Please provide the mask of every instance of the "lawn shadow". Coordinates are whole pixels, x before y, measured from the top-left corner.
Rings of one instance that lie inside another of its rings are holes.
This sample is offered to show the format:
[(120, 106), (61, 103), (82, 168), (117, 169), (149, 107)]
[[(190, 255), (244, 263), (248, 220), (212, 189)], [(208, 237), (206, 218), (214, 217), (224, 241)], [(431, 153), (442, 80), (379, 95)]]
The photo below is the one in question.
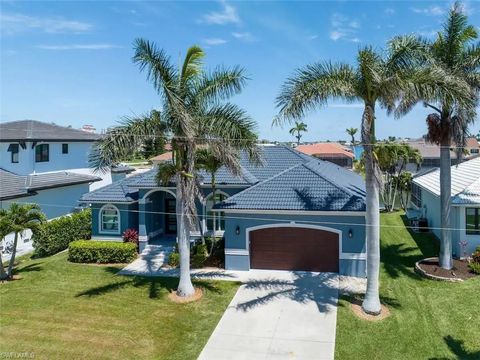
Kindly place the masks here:
[(14, 273), (17, 274), (25, 273), (30, 272), (35, 272), (43, 270), (43, 266), (41, 266), (41, 263), (33, 263), (20, 268), (14, 268)]
[[(363, 294), (346, 294), (341, 296), (340, 295), (340, 299), (344, 301), (338, 303), (338, 306), (345, 307), (345, 302), (347, 303), (349, 304), (362, 303), (364, 298)], [(402, 307), (401, 303), (399, 302), (394, 298), (380, 295), (380, 302), (390, 308), (398, 309)]]
[(260, 280), (250, 280), (243, 285), (247, 291), (254, 290), (264, 294), (237, 304), (236, 308), (242, 311), (246, 312), (252, 309), (266, 304), (277, 299), (286, 298), (301, 303), (314, 302), (320, 312), (329, 312), (336, 306), (338, 298), (338, 280), (336, 274), (323, 273), (295, 272), (293, 280), (284, 280), (272, 278)]
[(424, 281), (425, 279), (414, 271), (415, 263), (423, 258), (433, 256), (437, 254), (436, 249), (438, 242), (434, 235), (427, 233), (419, 233), (415, 232), (409, 227), (407, 217), (402, 215), (402, 220), (412, 241), (417, 245), (412, 247), (406, 240), (404, 243), (396, 244), (382, 245), (386, 242), (381, 242), (381, 260), (384, 268), (390, 277), (397, 278), (402, 275), (405, 275), (415, 280)]
[(456, 359), (469, 360), (476, 360), (480, 359), (480, 350), (472, 352), (465, 350), (464, 345), (464, 341), (455, 339), (449, 335), (444, 337), (445, 342), (449, 348), (456, 356), (453, 358), (443, 357), (441, 358), (437, 357), (428, 359), (431, 360), (452, 360)]

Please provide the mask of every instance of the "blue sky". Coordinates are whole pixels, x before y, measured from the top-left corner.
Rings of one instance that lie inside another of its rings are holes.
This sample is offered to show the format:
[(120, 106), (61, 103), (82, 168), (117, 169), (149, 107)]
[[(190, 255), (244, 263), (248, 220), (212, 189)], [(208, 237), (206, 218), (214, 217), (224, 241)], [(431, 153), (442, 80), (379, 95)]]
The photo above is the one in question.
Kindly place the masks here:
[[(244, 92), (232, 100), (246, 109), (257, 122), (260, 137), (272, 140), (289, 140), (288, 128), (272, 128), (271, 121), (276, 112), (274, 101), (282, 83), (299, 66), (327, 59), (352, 63), (359, 47), (369, 45), (380, 48), (395, 34), (415, 33), (431, 37), (438, 31), (451, 2), (422, 1), (382, 1), (234, 2), (217, 1), (213, 2), (107, 1), (56, 1), (48, 2), (2, 1), (0, 13), (1, 34), (0, 121), (34, 119), (77, 127), (90, 123), (100, 129), (113, 125), (124, 115), (140, 114), (159, 107), (159, 99), (152, 87), (131, 60), (133, 39), (140, 37), (154, 41), (177, 61), (191, 44), (200, 44), (207, 51), (206, 66), (212, 68), (220, 63), (228, 66), (241, 65), (246, 69), (250, 79)], [(309, 128), (304, 140), (346, 139), (345, 127), (360, 127), (362, 109), (360, 104), (331, 103), (329, 107), (311, 113), (304, 119)], [(381, 138), (389, 136), (416, 137), (424, 134), (426, 109), (420, 106), (399, 121), (387, 116), (383, 110), (378, 111), (377, 136)], [(471, 24), (480, 25), (480, 4), (472, 1), (465, 4)], [(480, 128), (480, 121), (471, 130), (476, 134)]]

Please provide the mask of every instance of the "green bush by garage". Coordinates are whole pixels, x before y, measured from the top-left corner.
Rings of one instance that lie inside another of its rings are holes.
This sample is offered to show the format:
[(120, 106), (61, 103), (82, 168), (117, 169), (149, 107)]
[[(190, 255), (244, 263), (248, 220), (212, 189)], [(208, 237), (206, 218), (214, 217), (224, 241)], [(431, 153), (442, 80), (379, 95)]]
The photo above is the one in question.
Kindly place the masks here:
[(90, 239), (91, 237), (92, 217), (90, 208), (79, 212), (58, 218), (41, 224), (32, 236), (33, 245), (35, 249), (35, 255), (43, 257), (55, 254), (68, 248), (70, 242), (81, 239)]
[(69, 244), (69, 261), (77, 263), (97, 263), (101, 264), (112, 263), (128, 263), (134, 260), (137, 256), (136, 245), (132, 243), (125, 243), (109, 241), (79, 240), (78, 241), (74, 241)]

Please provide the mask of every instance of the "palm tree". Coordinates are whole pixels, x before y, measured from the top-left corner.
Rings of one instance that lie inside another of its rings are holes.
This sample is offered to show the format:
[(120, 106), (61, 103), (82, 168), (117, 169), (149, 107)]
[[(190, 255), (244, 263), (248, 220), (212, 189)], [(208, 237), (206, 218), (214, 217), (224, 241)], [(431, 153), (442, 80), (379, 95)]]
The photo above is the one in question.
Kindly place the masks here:
[[(217, 157), (213, 151), (208, 148), (197, 149), (196, 156), (196, 163), (198, 168), (206, 171), (210, 174), (211, 178), (212, 196), (212, 207), (214, 207), (216, 202), (216, 174), (223, 165), (221, 159)], [(210, 254), (212, 253), (213, 249), (216, 239), (216, 216), (214, 211), (212, 214), (213, 229), (212, 232), (212, 241), (210, 250)]]
[(286, 121), (297, 120), (304, 116), (307, 111), (326, 105), (329, 99), (339, 98), (347, 102), (362, 101), (364, 106), (361, 124), (361, 139), (364, 149), (366, 177), (366, 232), (368, 253), (367, 254), (367, 291), (362, 306), (365, 312), (378, 315), (381, 310), (379, 295), (379, 274), (380, 254), (379, 231), (379, 189), (382, 181), (377, 162), (373, 154), (373, 148), (375, 141), (375, 111), (377, 104), (393, 111), (395, 104), (406, 89), (413, 89), (420, 93), (425, 88), (429, 88), (434, 84), (443, 88), (451, 88), (452, 92), (458, 91), (458, 87), (450, 83), (443, 73), (434, 72), (427, 68), (417, 69), (408, 51), (414, 48), (410, 41), (402, 40), (391, 41), (387, 54), (383, 57), (369, 46), (359, 50), (356, 67), (347, 64), (326, 62), (312, 64), (298, 70), (283, 86), (276, 103), (280, 110), (279, 115), (275, 118), (274, 123), (280, 124)]
[[(0, 241), (4, 239), (6, 236), (12, 232), (11, 225), (7, 217), (7, 210), (4, 209), (0, 209)], [(4, 280), (8, 278), (7, 274), (4, 267), (2, 258), (0, 253), (0, 280)]]
[(480, 86), (480, 43), (475, 41), (478, 37), (476, 28), (468, 23), (468, 18), (463, 12), (461, 4), (457, 1), (453, 6), (444, 25), (442, 31), (438, 33), (436, 39), (432, 42), (420, 38), (416, 39), (417, 44), (416, 49), (412, 54), (420, 62), (425, 62), (426, 66), (435, 69), (464, 87), (464, 91), (453, 97), (449, 89), (435, 88), (419, 96), (414, 91), (406, 92), (404, 97), (397, 110), (395, 115), (402, 115), (410, 111), (412, 107), (420, 101), (434, 112), (427, 116), (428, 133), (427, 137), (429, 141), (440, 146), (440, 186), (441, 234), (439, 263), (442, 268), (451, 269), (453, 265), (452, 255), (451, 208), (451, 159), (450, 148), (457, 146), (457, 156), (461, 157), (468, 132), (468, 126), (475, 120)]
[(307, 124), (306, 124), (303, 122), (295, 121), (295, 124), (289, 131), (290, 134), (296, 137), (297, 141), (297, 146), (298, 144), (299, 146), (302, 135), (301, 133), (303, 132), (307, 132)]
[[(180, 278), (177, 292), (178, 296), (191, 296), (194, 292), (190, 274), (190, 249), (189, 245), (190, 231), (198, 225), (198, 220), (195, 200), (200, 193), (196, 174), (195, 155), (197, 147), (208, 145), (209, 149), (237, 176), (241, 170), (236, 154), (240, 149), (246, 150), (252, 161), (260, 161), (259, 152), (256, 145), (257, 137), (254, 132), (255, 124), (243, 110), (235, 105), (224, 101), (242, 90), (246, 81), (244, 70), (238, 67), (231, 69), (219, 67), (211, 72), (206, 72), (203, 67), (204, 52), (199, 46), (193, 46), (189, 48), (182, 64), (177, 68), (163, 50), (158, 49), (154, 43), (138, 38), (134, 43), (135, 48), (134, 63), (138, 65), (141, 71), (146, 71), (147, 76), (162, 99), (162, 110), (158, 118), (146, 117), (126, 119), (121, 125), (108, 133), (92, 152), (91, 162), (93, 167), (103, 169), (116, 163), (127, 153), (138, 147), (146, 137), (162, 137), (167, 131), (170, 135), (173, 155), (172, 162), (159, 166), (157, 176), (159, 183), (175, 182), (176, 190), (177, 239), (180, 256)], [(165, 123), (167, 130), (162, 127)]]
[(359, 129), (351, 127), (353, 128), (347, 128), (346, 130), (347, 134), (351, 136), (351, 143), (353, 147), (355, 144), (355, 134), (356, 134), (358, 130)]
[(45, 215), (40, 211), (40, 207), (36, 204), (24, 204), (12, 203), (7, 211), (0, 215), (4, 219), (0, 222), (7, 222), (5, 231), (12, 232), (15, 234), (14, 238), (13, 249), (6, 275), (7, 280), (12, 278), (13, 268), (15, 260), (19, 235), (29, 228), (33, 233), (45, 219)]

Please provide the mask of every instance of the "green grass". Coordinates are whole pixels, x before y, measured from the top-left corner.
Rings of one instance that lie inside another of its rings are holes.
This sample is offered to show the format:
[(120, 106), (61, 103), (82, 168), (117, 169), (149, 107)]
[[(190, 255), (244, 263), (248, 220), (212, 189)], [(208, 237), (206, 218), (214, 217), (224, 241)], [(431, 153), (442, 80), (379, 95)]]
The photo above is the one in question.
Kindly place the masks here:
[(400, 213), (382, 214), (381, 219), (382, 226), (381, 233), (381, 294), (382, 302), (388, 305), (392, 315), (384, 320), (376, 323), (359, 320), (351, 311), (347, 296), (340, 301), (337, 322), (336, 358), (341, 360), (352, 359), (400, 359), (404, 360), (417, 359), (464, 359), (468, 360), (480, 359), (480, 277), (460, 283), (439, 282), (422, 278), (413, 271), (414, 263), (421, 258), (438, 255), (438, 243), (431, 235), (410, 233), (405, 227)]
[(68, 262), (66, 252), (48, 258), (21, 261), (17, 272), (23, 279), (0, 285), (0, 354), (14, 352), (27, 352), (35, 354), (36, 359), (196, 359), (238, 288), (238, 284), (232, 282), (204, 281), (196, 283), (204, 289), (203, 299), (189, 304), (174, 304), (167, 299), (168, 292), (177, 286), (178, 279), (166, 278), (150, 278), (117, 276), (118, 267), (74, 264)]

